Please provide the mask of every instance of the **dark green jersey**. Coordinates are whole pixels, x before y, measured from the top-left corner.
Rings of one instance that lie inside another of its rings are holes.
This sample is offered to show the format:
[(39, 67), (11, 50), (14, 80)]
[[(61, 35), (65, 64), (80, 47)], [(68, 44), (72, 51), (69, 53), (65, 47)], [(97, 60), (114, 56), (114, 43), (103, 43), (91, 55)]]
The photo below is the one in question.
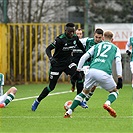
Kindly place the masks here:
[[(94, 38), (88, 38), (86, 41), (86, 51), (87, 51), (93, 46), (97, 44), (97, 43), (94, 42)], [(92, 56), (90, 61), (86, 61), (84, 65), (85, 66), (90, 66), (91, 62), (91, 61), (93, 57)]]
[(72, 38), (68, 38), (65, 33), (60, 35), (59, 35), (52, 44), (50, 44), (46, 50), (47, 50), (47, 54), (50, 59), (51, 54), (51, 50), (54, 49), (55, 49), (53, 56), (53, 58), (55, 58), (57, 62), (58, 67), (60, 65), (65, 65), (70, 63), (72, 59), (72, 53), (73, 49), (77, 46), (83, 51), (84, 54), (85, 52), (85, 50), (82, 44), (79, 40), (78, 36), (75, 34)]
[(88, 38), (86, 42), (86, 51), (87, 51), (93, 46), (97, 44), (94, 42), (94, 38)]

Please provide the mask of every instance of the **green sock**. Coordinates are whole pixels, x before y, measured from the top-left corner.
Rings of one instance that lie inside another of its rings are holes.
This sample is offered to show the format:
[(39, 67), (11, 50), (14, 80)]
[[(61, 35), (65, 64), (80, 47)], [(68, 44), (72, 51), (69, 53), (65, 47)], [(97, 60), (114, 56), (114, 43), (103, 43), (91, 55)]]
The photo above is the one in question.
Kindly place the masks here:
[(86, 97), (82, 92), (76, 96), (70, 108), (72, 110), (73, 110), (79, 105), (81, 101), (84, 101), (82, 100)]
[(114, 92), (110, 93), (107, 100), (111, 102), (109, 103), (112, 103), (117, 99), (118, 95), (118, 93), (117, 92)]
[(4, 103), (5, 103), (6, 106), (13, 100), (15, 96), (13, 95), (15, 94), (10, 93), (7, 97), (7, 98)]
[(76, 100), (74, 100), (70, 108), (70, 109), (74, 110), (80, 103), (80, 101)]
[(93, 92), (91, 92), (86, 96), (85, 100), (88, 101), (90, 99), (93, 94)]

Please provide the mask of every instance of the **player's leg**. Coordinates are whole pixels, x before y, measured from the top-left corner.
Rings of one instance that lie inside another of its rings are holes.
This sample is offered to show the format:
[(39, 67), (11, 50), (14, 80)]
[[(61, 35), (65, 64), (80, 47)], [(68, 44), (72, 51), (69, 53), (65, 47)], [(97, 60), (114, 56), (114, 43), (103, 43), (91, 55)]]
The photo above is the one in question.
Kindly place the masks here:
[(83, 76), (79, 76), (76, 81), (77, 94), (77, 95), (82, 92), (83, 88), (84, 77), (83, 72), (81, 75)]
[(64, 71), (66, 74), (71, 76), (71, 81), (76, 82), (77, 94), (78, 94), (82, 91), (83, 87), (83, 79), (82, 78), (78, 78), (78, 75), (76, 78), (75, 75), (77, 69), (77, 65), (74, 63), (69, 64), (68, 66)]
[(117, 89), (116, 88), (116, 84), (112, 76), (105, 73), (102, 74), (104, 75), (101, 74), (102, 77), (104, 77), (99, 84), (100, 86), (109, 92), (108, 98), (107, 99), (103, 106), (104, 109), (107, 110), (112, 117), (116, 117), (116, 111), (112, 108), (110, 107), (113, 102), (117, 99), (118, 95), (119, 94)]
[(3, 104), (7, 97), (8, 96), (6, 92), (4, 95), (0, 96), (0, 108), (4, 108), (5, 107), (4, 104)]
[(77, 81), (71, 80), (71, 85), (72, 83), (71, 90), (73, 93), (75, 90), (75, 82)]
[(86, 102), (92, 97), (95, 90), (97, 86), (96, 86), (92, 87), (92, 88), (88, 94), (87, 93), (85, 100), (84, 98), (84, 102)]
[(59, 72), (54, 72), (50, 71), (49, 80), (49, 86), (45, 87), (41, 93), (40, 94), (38, 98), (33, 102), (32, 107), (31, 109), (33, 110), (31, 111), (35, 111), (37, 108), (42, 99), (43, 99), (52, 91), (53, 91), (57, 83), (57, 81), (59, 77), (61, 74), (61, 72), (57, 71)]
[(68, 108), (68, 111), (65, 113), (64, 118), (68, 118), (71, 117), (72, 113), (77, 106), (80, 105), (83, 100), (86, 96), (84, 92), (82, 92), (75, 97), (71, 106), (69, 110)]
[[(71, 80), (75, 81), (76, 83), (77, 90), (77, 94), (81, 93), (83, 89), (83, 81), (84, 81), (82, 77), (83, 77), (83, 73), (82, 72), (82, 76), (75, 76), (77, 77), (74, 76), (76, 72), (77, 68), (76, 64), (75, 63), (71, 63), (64, 71), (66, 74), (71, 76)], [(83, 100), (80, 105), (82, 106), (80, 107), (87, 108), (89, 107), (87, 105), (83, 103)]]
[(76, 96), (69, 110), (65, 113), (64, 118), (69, 118), (72, 114), (73, 110), (79, 105), (80, 105), (83, 100), (89, 92), (90, 90), (94, 85), (95, 83), (96, 85), (95, 79), (94, 81), (91, 77), (91, 73), (90, 72), (87, 76), (87, 78), (85, 78), (84, 87), (84, 88), (81, 93)]
[(112, 117), (116, 117), (117, 115), (116, 116), (116, 111), (112, 108), (110, 106), (117, 98), (119, 93), (115, 90), (114, 90), (111, 92), (110, 93), (108, 96), (108, 99), (106, 101), (103, 106), (104, 109), (107, 110)]
[(4, 101), (2, 103), (1, 101), (0, 108), (6, 107), (5, 106), (9, 105), (9, 104), (15, 97), (16, 91), (17, 93), (17, 88), (15, 87), (11, 87), (6, 93), (4, 97)]
[[(92, 96), (97, 86), (96, 86), (92, 87), (92, 88), (88, 94), (87, 93), (86, 98), (85, 97), (83, 102), (86, 106), (87, 104), (86, 105), (87, 102)], [(84, 72), (85, 78), (86, 76), (89, 72), (89, 66), (83, 66), (82, 70), (83, 70)]]

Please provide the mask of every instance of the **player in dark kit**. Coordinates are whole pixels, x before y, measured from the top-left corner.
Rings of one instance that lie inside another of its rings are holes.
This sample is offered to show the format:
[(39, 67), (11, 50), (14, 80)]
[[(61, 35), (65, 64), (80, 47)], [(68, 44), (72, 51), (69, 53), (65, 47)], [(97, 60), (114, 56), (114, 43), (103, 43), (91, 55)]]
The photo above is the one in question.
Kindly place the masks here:
[[(72, 23), (67, 23), (65, 29), (65, 33), (60, 35), (57, 37), (56, 38), (54, 42), (49, 45), (46, 49), (47, 57), (48, 55), (51, 64), (49, 78), (49, 85), (43, 89), (43, 90), (37, 99), (33, 102), (32, 107), (32, 111), (35, 111), (37, 108), (42, 99), (43, 99), (52, 91), (53, 91), (57, 83), (57, 81), (62, 73), (63, 72), (67, 73), (66, 74), (71, 76), (75, 81), (76, 79), (78, 83), (77, 86), (77, 94), (78, 94), (82, 91), (83, 87), (83, 80), (81, 74), (78, 73), (77, 75), (76, 70), (77, 68), (76, 64), (72, 62), (72, 52), (73, 50), (76, 45), (85, 53), (85, 50), (81, 42), (80, 42), (78, 37), (75, 33), (75, 25)], [(51, 52), (54, 48), (55, 50), (53, 56), (52, 56)]]

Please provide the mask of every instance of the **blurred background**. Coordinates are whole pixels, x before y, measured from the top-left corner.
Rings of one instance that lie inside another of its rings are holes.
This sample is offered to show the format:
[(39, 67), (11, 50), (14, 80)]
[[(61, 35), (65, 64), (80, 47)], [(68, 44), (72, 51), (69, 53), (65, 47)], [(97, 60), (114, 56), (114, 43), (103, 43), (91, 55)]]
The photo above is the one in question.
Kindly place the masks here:
[[(37, 82), (35, 83), (44, 82), (48, 82), (48, 77), (49, 61), (46, 55), (45, 50), (48, 45), (53, 41), (56, 36), (64, 32), (64, 27), (67, 22), (72, 22), (76, 24), (76, 28), (82, 28), (84, 33), (84, 37), (93, 37), (93, 34), (96, 27), (104, 28), (102, 29), (107, 30), (113, 30), (115, 37), (114, 43), (121, 49), (122, 55), (123, 71), (124, 83), (131, 83), (131, 74), (130, 70), (129, 65), (130, 58), (125, 54), (125, 47), (128, 37), (132, 35), (133, 27), (133, 0), (98, 0), (36, 0), (0, 0), (0, 31), (1, 29), (0, 38), (0, 72), (5, 75), (5, 84), (17, 84), (28, 83)], [(61, 82), (69, 82), (69, 77), (62, 75), (60, 79)], [(113, 70), (113, 74), (115, 78), (115, 70)]]

